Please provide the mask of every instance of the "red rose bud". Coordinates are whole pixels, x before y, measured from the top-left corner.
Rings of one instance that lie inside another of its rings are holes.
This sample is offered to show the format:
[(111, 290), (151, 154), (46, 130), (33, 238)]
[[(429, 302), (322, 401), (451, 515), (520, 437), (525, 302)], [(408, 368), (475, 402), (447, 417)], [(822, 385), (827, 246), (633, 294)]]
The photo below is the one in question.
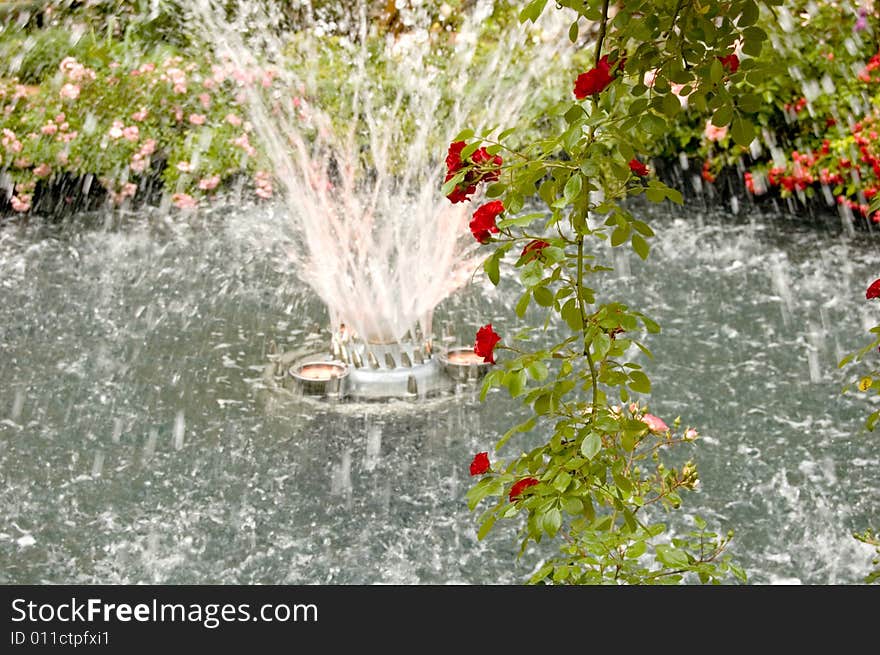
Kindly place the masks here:
[(522, 495), (523, 492), (530, 487), (539, 484), (539, 480), (533, 477), (528, 477), (523, 479), (522, 479), (513, 484), (509, 493), (509, 498), (510, 502), (513, 502)]
[(868, 288), (866, 294), (866, 299), (870, 300), (871, 299), (880, 297), (880, 279), (876, 279)]
[(470, 465), (470, 476), (482, 475), (490, 470), (490, 464), (487, 452), (481, 452), (476, 454)]
[(498, 233), (499, 229), (496, 224), (496, 220), (499, 215), (504, 212), (504, 207), (502, 201), (496, 200), (480, 206), (475, 212), (469, 226), (476, 240), (482, 243), (486, 243), (491, 237), (491, 233)]
[(628, 164), (631, 171), (636, 175), (642, 177), (649, 175), (649, 169), (645, 164), (634, 158), (635, 159), (630, 160)]
[(592, 95), (600, 93), (615, 79), (611, 74), (611, 66), (608, 60), (608, 56), (606, 55), (599, 60), (598, 66), (578, 76), (575, 83), (574, 90), (575, 97), (580, 100)]
[(494, 348), (501, 338), (493, 329), (491, 322), (477, 330), (474, 348), (474, 353), (484, 358), (484, 362), (495, 364), (494, 353)]
[(738, 70), (740, 62), (738, 56), (734, 53), (718, 58), (724, 68), (732, 74), (736, 73)]
[(531, 240), (523, 249), (521, 254), (522, 258), (530, 253), (536, 253), (532, 256), (536, 257), (540, 257), (542, 250), (551, 245), (547, 242), (542, 240)]

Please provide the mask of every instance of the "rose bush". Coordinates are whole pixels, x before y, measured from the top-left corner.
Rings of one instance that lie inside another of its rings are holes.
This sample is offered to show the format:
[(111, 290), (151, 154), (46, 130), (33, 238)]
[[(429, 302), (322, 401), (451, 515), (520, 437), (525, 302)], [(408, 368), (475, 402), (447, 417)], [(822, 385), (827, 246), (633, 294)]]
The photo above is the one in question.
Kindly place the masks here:
[[(448, 195), (459, 192), (479, 205), (471, 230), (488, 253), (482, 267), (493, 284), (499, 282), (501, 265), (517, 268), (523, 288), (515, 313), (524, 318), (531, 305), (562, 332), (548, 344), (528, 326), (514, 333), (509, 325), (499, 335), (490, 324), (478, 330), (474, 351), (492, 362), (496, 348), (503, 355), (483, 383), (482, 398), (494, 387), (502, 387), (531, 410), (528, 420), (507, 430), (495, 446), (500, 452), (515, 434), (528, 445), (524, 451), (493, 462), (467, 494), (472, 510), (483, 504), (478, 535), (482, 539), (498, 521), (523, 517), (521, 551), (546, 537), (561, 538), (560, 553), (534, 572), (532, 583), (643, 583), (745, 579), (745, 575), (724, 552), (732, 533), (720, 536), (697, 517), (692, 528), (667, 526), (662, 513), (681, 507), (684, 492), (696, 489), (699, 477), (694, 463), (670, 457), (678, 445), (695, 441), (699, 433), (676, 418), (668, 423), (647, 409), (651, 381), (634, 353), (651, 356), (642, 336), (660, 329), (648, 316), (611, 298), (601, 285), (603, 245), (631, 247), (642, 259), (648, 257), (653, 228), (632, 214), (628, 199), (640, 195), (653, 202), (681, 201), (680, 193), (659, 181), (643, 162), (683, 108), (682, 97), (698, 108), (711, 110), (711, 125), (748, 147), (756, 133), (748, 109), (739, 101), (749, 79), (769, 74), (759, 57), (766, 34), (756, 24), (760, 11), (754, 1), (621, 3), (592, 0), (558, 3), (573, 12), (569, 38), (591, 52), (592, 63), (576, 75), (568, 99), (561, 93), (549, 112), (550, 135), (534, 142), (519, 138), (515, 128), (480, 135), (467, 128), (452, 140), (454, 170), (441, 190)], [(458, 170), (459, 161), (484, 148), (484, 158), (501, 156), (489, 179), (478, 166)], [(538, 0), (526, 3), (520, 19), (535, 22), (548, 3)], [(545, 211), (532, 211), (538, 200), (546, 205)], [(588, 27), (588, 36), (581, 41), (580, 28)]]
[[(880, 324), (873, 326), (870, 332), (874, 335), (874, 339), (858, 351), (847, 355), (840, 362), (838, 367), (842, 368), (853, 362), (863, 361), (870, 356), (876, 358), (880, 345)], [(861, 392), (880, 396), (880, 371), (876, 367), (866, 373), (862, 373), (857, 381), (843, 387), (844, 394), (855, 387)], [(866, 583), (880, 582), (880, 538), (870, 529), (861, 533), (857, 533), (853, 535), (857, 540), (875, 547), (878, 555), (873, 562), (876, 568), (866, 576)], [(866, 289), (865, 296), (868, 301), (880, 298), (880, 279), (876, 279)], [(875, 410), (866, 418), (865, 428), (869, 431), (874, 431), (880, 419), (880, 410)]]

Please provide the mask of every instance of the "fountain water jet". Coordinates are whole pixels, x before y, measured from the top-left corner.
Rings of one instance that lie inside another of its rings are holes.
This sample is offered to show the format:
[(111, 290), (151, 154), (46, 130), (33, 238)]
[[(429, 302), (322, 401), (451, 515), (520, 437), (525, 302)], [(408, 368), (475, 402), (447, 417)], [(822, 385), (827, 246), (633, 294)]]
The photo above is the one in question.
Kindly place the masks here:
[[(445, 171), (443, 157), (450, 139), (465, 125), (481, 131), (514, 124), (547, 73), (541, 66), (527, 65), (524, 42), (537, 62), (565, 57), (572, 46), (564, 36), (566, 26), (550, 12), (540, 28), (553, 38), (541, 38), (517, 24), (492, 37), (499, 42), (487, 53), (480, 52), (481, 26), (494, 7), (492, 2), (478, 2), (454, 34), (440, 32), (450, 42), (441, 54), (431, 32), (414, 24), (405, 34), (388, 35), (380, 48), (369, 34), (365, 3), (361, 2), (357, 37), (340, 37), (341, 48), (348, 53), (345, 81), (340, 79), (336, 110), (325, 109), (310, 99), (319, 83), (314, 66), (327, 42), (319, 25), (312, 25), (297, 34), (276, 34), (273, 28), (282, 21), (249, 2), (231, 22), (212, 0), (198, 0), (193, 9), (218, 57), (244, 71), (264, 70), (266, 60), (278, 64), (271, 68), (272, 94), (254, 84), (245, 87), (250, 120), (284, 192), (288, 220), (273, 228), (272, 238), (284, 240), (285, 259), (301, 280), (308, 284), (327, 306), (332, 335), (326, 358), (350, 366), (346, 386), (358, 396), (422, 396), (448, 387), (438, 376), (458, 364), (437, 361), (433, 340), (433, 308), (467, 283), (477, 265), (476, 244), (467, 232), (472, 205), (451, 203), (439, 193)], [(286, 376), (290, 357), (279, 357), (274, 372)], [(291, 64), (291, 42), (297, 42), (297, 51), (306, 66)], [(382, 69), (394, 88), (390, 93), (375, 73)]]

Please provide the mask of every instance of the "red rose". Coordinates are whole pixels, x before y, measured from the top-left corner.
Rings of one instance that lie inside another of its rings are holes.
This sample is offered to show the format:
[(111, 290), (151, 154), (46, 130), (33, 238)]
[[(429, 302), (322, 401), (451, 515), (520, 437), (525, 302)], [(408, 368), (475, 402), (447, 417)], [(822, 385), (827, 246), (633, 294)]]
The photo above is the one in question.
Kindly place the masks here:
[(492, 233), (498, 233), (499, 229), (496, 224), (496, 220), (499, 215), (504, 212), (504, 207), (502, 201), (496, 200), (487, 203), (479, 207), (475, 212), (472, 220), (469, 225), (474, 236), (480, 243), (486, 243), (490, 238)]
[(511, 488), (509, 495), (510, 502), (514, 502), (526, 489), (535, 485), (539, 484), (539, 480), (533, 477), (527, 477), (516, 482)]
[(447, 169), (448, 173), (453, 173), (458, 171), (462, 167), (461, 156), (461, 152), (467, 144), (463, 141), (457, 141), (450, 144), (446, 160)]
[(738, 57), (735, 53), (718, 58), (724, 68), (728, 70), (732, 74), (736, 73), (739, 67), (740, 63)]
[(503, 159), (498, 155), (490, 155), (485, 147), (481, 147), (472, 154), (471, 161), (478, 166), (490, 165), (495, 168), (480, 174), (478, 180), (488, 182), (494, 182), (498, 180), (500, 176), (500, 169), (503, 163)]
[(876, 279), (868, 288), (866, 294), (866, 299), (871, 299), (880, 297), (880, 279)]
[(469, 200), (469, 196), (476, 192), (477, 184), (482, 181), (489, 182), (497, 181), (500, 177), (500, 170), (504, 160), (498, 155), (490, 155), (485, 147), (479, 148), (466, 160), (462, 160), (461, 154), (466, 145), (465, 141), (457, 141), (450, 144), (446, 158), (447, 172), (444, 182), (448, 182), (466, 167), (471, 166), (466, 172), (464, 178), (447, 196), (451, 202), (455, 203)]
[(493, 329), (491, 322), (477, 330), (474, 348), (474, 353), (484, 358), (484, 362), (494, 364), (494, 348), (501, 338)]
[(642, 177), (649, 175), (649, 169), (645, 164), (634, 158), (635, 159), (630, 160), (628, 164), (631, 171), (636, 175)]
[[(446, 197), (453, 203), (462, 202), (469, 199), (469, 196), (476, 192), (476, 184), (467, 184), (467, 180), (466, 178), (464, 185), (460, 184), (453, 189)], [(447, 175), (444, 181), (447, 182), (455, 176), (456, 172), (452, 171), (446, 174)]]
[[(611, 73), (611, 66), (608, 60), (608, 56), (606, 55), (599, 60), (598, 66), (578, 76), (575, 83), (574, 90), (575, 97), (580, 100), (584, 99), (588, 96), (602, 92), (614, 79)], [(622, 60), (617, 67), (619, 68), (622, 63)]]
[(531, 253), (535, 253), (534, 257), (535, 256), (540, 256), (542, 250), (551, 245), (547, 242), (542, 240), (532, 240), (526, 245), (522, 251), (521, 256), (525, 256)]
[(490, 470), (490, 464), (487, 452), (481, 452), (476, 454), (470, 465), (470, 476), (482, 475)]

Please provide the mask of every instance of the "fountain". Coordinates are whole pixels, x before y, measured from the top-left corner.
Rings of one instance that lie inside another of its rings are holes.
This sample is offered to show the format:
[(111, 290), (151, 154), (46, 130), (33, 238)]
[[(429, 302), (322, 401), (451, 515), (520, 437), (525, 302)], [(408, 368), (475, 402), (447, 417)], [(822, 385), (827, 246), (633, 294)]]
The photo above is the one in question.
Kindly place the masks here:
[[(218, 57), (245, 70), (261, 70), (268, 60), (284, 91), (268, 95), (255, 84), (246, 92), (250, 118), (282, 187), (287, 215), (269, 238), (283, 241), (286, 266), (315, 292), (327, 307), (330, 331), (318, 352), (300, 349), (272, 353), (265, 379), (277, 387), (309, 395), (368, 399), (429, 397), (480, 379), (489, 366), (462, 353), (471, 346), (453, 343), (451, 352), (436, 347), (432, 321), (435, 306), (468, 282), (478, 264), (477, 247), (467, 229), (473, 207), (466, 203), (453, 204), (439, 192), (445, 171), (442, 158), (451, 139), (465, 125), (481, 130), (514, 124), (545, 74), (541, 67), (522, 65), (524, 43), (542, 58), (563, 56), (570, 46), (552, 12), (542, 24), (543, 40), (516, 25), (491, 38), (501, 41), (489, 54), (479, 52), (482, 25), (493, 10), (493, 2), (478, 2), (455, 32), (420, 28), (419, 15), (405, 17), (410, 23), (402, 34), (389, 34), (377, 53), (375, 36), (369, 36), (365, 2), (360, 3), (353, 35), (341, 36), (346, 80), (340, 82), (341, 103), (330, 111), (309, 98), (318, 84), (307, 63), (320, 56), (326, 25), (318, 19), (297, 35), (275, 33), (281, 17), (247, 4), (231, 19), (210, 0), (201, 0), (192, 9)], [(377, 65), (383, 67), (394, 88), (390, 91), (374, 78)], [(439, 40), (444, 40), (444, 64), (436, 63)], [(307, 65), (290, 63), (298, 55)]]

